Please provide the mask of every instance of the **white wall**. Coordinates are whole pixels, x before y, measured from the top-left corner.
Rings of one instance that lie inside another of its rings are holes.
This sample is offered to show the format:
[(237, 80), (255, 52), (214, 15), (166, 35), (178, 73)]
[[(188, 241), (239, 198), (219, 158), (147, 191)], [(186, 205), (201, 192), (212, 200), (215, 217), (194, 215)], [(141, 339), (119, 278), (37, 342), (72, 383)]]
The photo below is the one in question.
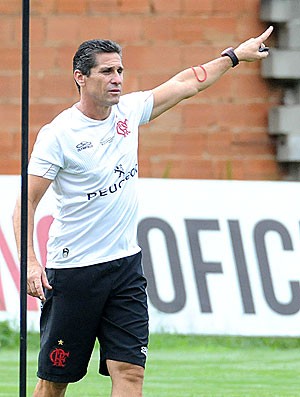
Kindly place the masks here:
[[(184, 333), (244, 335), (300, 336), (299, 322), (300, 318), (300, 228), (300, 184), (292, 182), (200, 181), (192, 180), (140, 179), (140, 200), (139, 241), (143, 248), (145, 274), (148, 280), (150, 330)], [(19, 295), (18, 290), (19, 271), (11, 217), (20, 181), (19, 177), (0, 176), (1, 196), (0, 225), (0, 320), (8, 318), (18, 322)], [(51, 198), (49, 194), (40, 206), (37, 218), (37, 229), (36, 244), (40, 259), (44, 262), (47, 233), (51, 215)], [(37, 300), (30, 298), (28, 302), (28, 317), (29, 327), (38, 329), (39, 306)]]

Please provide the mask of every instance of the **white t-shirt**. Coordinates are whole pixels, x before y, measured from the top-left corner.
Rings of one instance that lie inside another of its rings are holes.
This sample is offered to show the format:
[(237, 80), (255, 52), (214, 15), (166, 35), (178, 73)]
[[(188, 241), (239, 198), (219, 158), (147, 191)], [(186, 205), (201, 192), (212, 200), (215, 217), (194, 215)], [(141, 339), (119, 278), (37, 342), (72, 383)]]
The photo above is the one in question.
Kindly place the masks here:
[(39, 133), (29, 162), (28, 173), (53, 180), (52, 187), (56, 202), (53, 222), (50, 229), (47, 250), (47, 268), (64, 268), (93, 265), (132, 255), (140, 251), (137, 241), (137, 218), (138, 200), (137, 196), (138, 166), (137, 154), (138, 146), (138, 126), (149, 121), (153, 107), (153, 95), (151, 91), (144, 91), (121, 96), (119, 103), (113, 106), (110, 116), (106, 120), (101, 121), (88, 118), (74, 106), (60, 113), (51, 123), (44, 126)]

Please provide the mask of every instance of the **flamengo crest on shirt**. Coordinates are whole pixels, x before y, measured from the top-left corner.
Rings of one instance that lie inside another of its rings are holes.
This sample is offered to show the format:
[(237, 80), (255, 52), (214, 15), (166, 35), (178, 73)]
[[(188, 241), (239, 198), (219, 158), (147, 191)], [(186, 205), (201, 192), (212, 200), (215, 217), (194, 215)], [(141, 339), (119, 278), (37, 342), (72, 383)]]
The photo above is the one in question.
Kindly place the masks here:
[(128, 129), (128, 119), (123, 120), (125, 121), (118, 121), (117, 126), (117, 133), (124, 136), (124, 138), (128, 136), (128, 134), (132, 133)]

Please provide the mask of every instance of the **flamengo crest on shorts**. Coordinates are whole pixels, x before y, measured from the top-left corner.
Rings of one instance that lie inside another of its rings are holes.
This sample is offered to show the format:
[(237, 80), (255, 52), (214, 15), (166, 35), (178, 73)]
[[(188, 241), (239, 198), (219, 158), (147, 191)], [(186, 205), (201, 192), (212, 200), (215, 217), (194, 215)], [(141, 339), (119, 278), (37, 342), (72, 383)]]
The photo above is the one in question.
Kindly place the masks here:
[[(66, 365), (67, 358), (70, 356), (70, 352), (66, 352), (63, 348), (59, 347), (56, 347), (55, 349), (51, 351), (49, 355), (50, 361), (51, 361), (53, 366), (58, 367), (65, 367)], [(64, 342), (62, 340), (58, 340), (58, 345), (62, 346)]]

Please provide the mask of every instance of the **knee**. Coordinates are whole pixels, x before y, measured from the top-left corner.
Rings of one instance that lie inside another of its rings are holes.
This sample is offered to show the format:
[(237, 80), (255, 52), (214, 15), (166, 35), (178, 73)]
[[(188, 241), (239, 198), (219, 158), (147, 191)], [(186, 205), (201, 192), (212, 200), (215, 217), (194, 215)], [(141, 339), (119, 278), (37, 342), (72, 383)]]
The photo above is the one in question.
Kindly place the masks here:
[(34, 396), (64, 396), (66, 389), (68, 385), (67, 383), (59, 383), (47, 381), (48, 380), (39, 379), (38, 383), (35, 390)]

